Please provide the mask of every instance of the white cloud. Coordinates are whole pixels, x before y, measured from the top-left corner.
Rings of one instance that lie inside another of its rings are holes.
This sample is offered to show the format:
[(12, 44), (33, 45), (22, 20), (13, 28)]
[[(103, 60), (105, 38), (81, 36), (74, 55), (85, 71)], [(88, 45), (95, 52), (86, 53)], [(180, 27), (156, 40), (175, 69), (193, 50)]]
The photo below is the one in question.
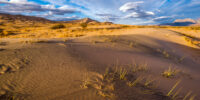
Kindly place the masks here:
[(27, 0), (11, 0), (8, 2), (13, 3), (27, 3)]
[(0, 3), (13, 4), (36, 4), (32, 2), (28, 2), (27, 0), (0, 0)]
[(148, 15), (155, 15), (155, 13), (150, 11), (149, 11), (144, 12)]
[(126, 18), (124, 19), (128, 18), (142, 18), (140, 19), (152, 17), (156, 14), (154, 12), (150, 11), (146, 11), (139, 5), (144, 3), (144, 1), (139, 1), (137, 2), (130, 2), (126, 3), (119, 8), (119, 10), (123, 12), (127, 12), (128, 14), (122, 18)]
[(146, 11), (137, 11), (139, 12), (134, 12), (130, 13), (123, 18), (143, 18), (141, 19), (146, 18), (153, 16), (154, 15), (156, 15), (152, 12), (148, 11), (144, 12)]
[(8, 2), (8, 0), (0, 0), (0, 2)]
[(47, 9), (56, 9), (54, 5), (47, 4), (49, 5), (41, 5), (42, 8)]
[(96, 14), (97, 16), (105, 21), (113, 22), (113, 21), (121, 19), (121, 18), (122, 17), (111, 14)]
[(79, 17), (74, 15), (72, 16), (66, 16), (68, 17), (62, 16), (58, 16), (50, 18), (51, 20), (62, 21), (68, 21), (82, 19)]
[(139, 4), (145, 3), (143, 1), (139, 1), (137, 2), (129, 2), (125, 4), (119, 8), (120, 11), (125, 12), (133, 10), (136, 11), (134, 10), (139, 10)]

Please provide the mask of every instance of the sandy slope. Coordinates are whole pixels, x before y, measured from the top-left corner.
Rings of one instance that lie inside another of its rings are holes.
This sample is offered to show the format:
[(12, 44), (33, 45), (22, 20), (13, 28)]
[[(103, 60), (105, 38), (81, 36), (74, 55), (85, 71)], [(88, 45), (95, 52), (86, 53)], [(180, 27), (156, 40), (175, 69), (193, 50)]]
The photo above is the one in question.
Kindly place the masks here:
[[(89, 36), (68, 40), (70, 41), (65, 42), (61, 40), (54, 40), (52, 39), (45, 43), (21, 43), (20, 40), (10, 40), (8, 39), (2, 40), (0, 47), (0, 67), (1, 71), (0, 80), (0, 94), (17, 95), (16, 97), (24, 98), (27, 100), (103, 100), (109, 99), (98, 95), (98, 90), (95, 88), (81, 88), (83, 82), (89, 78), (100, 78), (108, 66), (112, 67), (117, 61), (119, 65), (126, 65), (135, 63), (140, 64), (148, 64), (150, 71), (143, 73), (139, 73), (138, 76), (149, 77), (156, 80), (157, 89), (165, 94), (166, 94), (176, 81), (181, 79), (181, 83), (177, 88), (183, 87), (180, 95), (184, 96), (188, 92), (191, 90), (197, 95), (196, 100), (200, 99), (200, 91), (199, 87), (200, 81), (200, 51), (198, 47), (192, 46), (185, 41), (182, 36), (174, 32), (162, 29), (144, 28), (138, 29), (124, 29), (120, 35), (115, 36), (111, 35), (105, 36)], [(161, 99), (159, 100), (165, 99), (158, 95), (145, 95), (135, 91), (138, 89), (129, 89), (129, 87), (117, 85), (116, 86), (113, 93), (115, 95), (112, 99), (126, 100), (139, 99), (137, 100)], [(162, 77), (161, 73), (171, 65), (184, 73), (177, 74), (175, 78), (168, 78)], [(168, 58), (163, 52), (164, 50), (169, 56)], [(181, 58), (185, 58), (180, 63)]]

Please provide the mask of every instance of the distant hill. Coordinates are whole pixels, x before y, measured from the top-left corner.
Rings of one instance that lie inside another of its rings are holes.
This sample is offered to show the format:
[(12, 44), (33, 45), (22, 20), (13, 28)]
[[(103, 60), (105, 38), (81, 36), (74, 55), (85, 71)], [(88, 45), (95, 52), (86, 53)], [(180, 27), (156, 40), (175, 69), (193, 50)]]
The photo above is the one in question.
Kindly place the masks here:
[(176, 26), (200, 26), (200, 19), (196, 20), (190, 19), (191, 18), (188, 18), (184, 19), (178, 19), (176, 20), (172, 23), (167, 23), (161, 24), (159, 25), (163, 25)]
[(0, 18), (1, 20), (14, 21), (18, 21), (16, 20), (25, 22), (27, 21), (30, 22), (54, 22), (47, 19), (39, 17), (31, 16), (18, 15), (14, 15), (8, 14), (0, 13)]
[(59, 24), (59, 22), (63, 23), (61, 22), (68, 23), (85, 23), (94, 24), (101, 23), (97, 21), (89, 18), (86, 18), (78, 20), (74, 20), (64, 21), (65, 20), (61, 21), (63, 20), (59, 21), (54, 21), (50, 20), (40, 17), (31, 16), (19, 15), (14, 15), (2, 13), (0, 13), (0, 20), (9, 21), (15, 21), (30, 22), (58, 22)]
[(93, 24), (103, 24), (110, 25), (114, 23), (111, 22), (101, 22), (88, 18), (78, 19), (80, 20), (72, 19), (68, 19), (70, 20), (63, 19), (55, 21), (53, 20), (49, 20), (45, 18), (32, 16), (18, 15), (14, 15), (2, 13), (0, 13), (0, 21), (3, 22), (1, 21), (8, 22), (16, 21), (27, 22), (45, 22), (49, 23), (47, 22), (54, 23), (73, 23), (78, 24), (82, 23)]
[(103, 24), (108, 24), (106, 25), (114, 24), (111, 22), (103, 22)]
[(87, 23), (92, 24), (101, 23), (97, 21), (89, 18), (85, 18), (83, 19), (77, 20), (67, 21), (63, 21), (61, 22), (72, 23)]

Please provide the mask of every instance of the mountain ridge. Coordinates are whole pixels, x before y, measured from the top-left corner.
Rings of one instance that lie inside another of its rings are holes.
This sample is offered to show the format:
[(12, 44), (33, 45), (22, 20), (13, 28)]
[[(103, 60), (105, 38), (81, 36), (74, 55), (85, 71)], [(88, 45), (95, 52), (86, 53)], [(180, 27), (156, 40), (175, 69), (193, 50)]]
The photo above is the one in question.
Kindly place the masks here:
[(183, 19), (176, 19), (174, 22), (170, 23), (165, 23), (159, 25), (175, 26), (200, 26), (200, 18), (196, 20), (190, 18), (187, 18)]

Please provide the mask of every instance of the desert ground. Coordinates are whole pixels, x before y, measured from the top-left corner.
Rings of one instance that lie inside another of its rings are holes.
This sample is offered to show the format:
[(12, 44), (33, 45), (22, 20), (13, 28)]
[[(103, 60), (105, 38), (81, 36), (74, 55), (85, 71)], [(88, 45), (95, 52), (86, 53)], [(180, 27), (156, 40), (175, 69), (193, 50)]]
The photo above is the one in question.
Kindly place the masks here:
[[(62, 23), (62, 24), (46, 22), (40, 23), (33, 23), (21, 21), (10, 21), (5, 23), (5, 20), (1, 20), (2, 24), (0, 26), (1, 31), (0, 46), (0, 99), (3, 100), (200, 100), (200, 32), (199, 27), (181, 27), (159, 26), (136, 26), (120, 25), (109, 23), (91, 23), (84, 27), (84, 24)], [(54, 27), (57, 26), (64, 26), (66, 27)]]

